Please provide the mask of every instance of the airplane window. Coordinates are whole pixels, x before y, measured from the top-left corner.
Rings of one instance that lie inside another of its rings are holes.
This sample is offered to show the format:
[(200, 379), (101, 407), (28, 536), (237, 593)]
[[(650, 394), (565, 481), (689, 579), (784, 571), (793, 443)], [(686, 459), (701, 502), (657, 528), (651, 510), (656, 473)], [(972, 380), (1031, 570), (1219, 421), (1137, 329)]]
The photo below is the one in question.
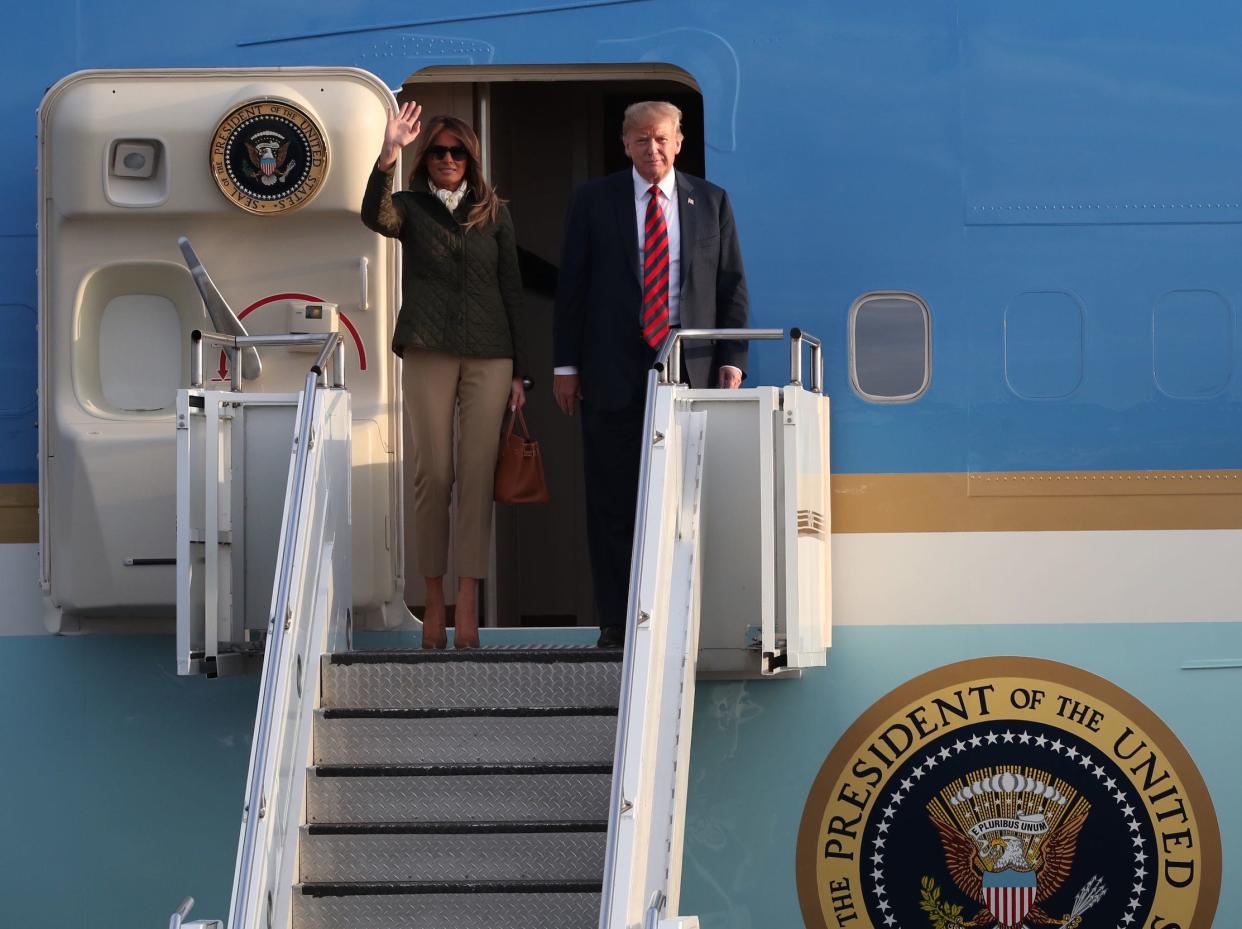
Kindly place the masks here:
[(1031, 291), (1015, 295), (1004, 309), (1004, 371), (1006, 384), (1016, 397), (1043, 400), (1068, 398), (1079, 388), (1084, 376), (1085, 307), (1075, 295), (1061, 291)]
[(1157, 300), (1153, 314), (1153, 372), (1157, 386), (1166, 396), (1183, 399), (1212, 397), (1227, 387), (1233, 375), (1234, 316), (1232, 307), (1222, 294), (1207, 290), (1179, 290), (1165, 293)]
[(926, 390), (930, 380), (930, 313), (925, 303), (914, 294), (887, 292), (865, 294), (853, 303), (849, 319), (850, 372), (853, 388), (865, 399), (884, 402), (902, 402), (914, 400)]

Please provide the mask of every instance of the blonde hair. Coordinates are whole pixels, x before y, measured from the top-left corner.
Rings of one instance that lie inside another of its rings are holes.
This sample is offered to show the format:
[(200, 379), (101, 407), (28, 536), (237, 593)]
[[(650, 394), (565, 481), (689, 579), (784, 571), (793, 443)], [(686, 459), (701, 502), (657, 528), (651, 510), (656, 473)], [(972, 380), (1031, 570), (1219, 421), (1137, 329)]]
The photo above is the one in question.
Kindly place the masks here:
[(415, 143), (413, 165), (409, 179), (409, 187), (414, 190), (416, 177), (424, 171), (427, 151), (441, 131), (445, 131), (456, 137), (467, 150), (469, 160), (466, 167), (466, 179), (477, 201), (467, 216), (466, 229), (485, 223), (495, 223), (501, 207), (506, 201), (499, 197), (483, 176), (480, 141), (470, 126), (459, 118), (445, 115), (437, 115), (430, 119)]
[(641, 101), (630, 105), (625, 109), (621, 131), (623, 140), (632, 129), (649, 126), (659, 122), (672, 120), (678, 138), (682, 138), (682, 110), (667, 101)]

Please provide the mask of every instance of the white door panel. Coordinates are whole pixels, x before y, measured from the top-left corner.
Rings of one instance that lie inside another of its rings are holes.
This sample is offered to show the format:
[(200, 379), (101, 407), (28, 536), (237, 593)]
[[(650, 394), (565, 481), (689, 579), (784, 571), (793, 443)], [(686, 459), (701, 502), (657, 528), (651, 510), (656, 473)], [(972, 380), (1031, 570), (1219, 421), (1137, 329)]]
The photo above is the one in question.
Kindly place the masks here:
[[(368, 440), (355, 442), (354, 522), (356, 559), (355, 607), (373, 611), (400, 596), (401, 538), (396, 517), (400, 467), (398, 386), (388, 345), (396, 312), (396, 244), (365, 229), (357, 213), (394, 97), (373, 75), (354, 69), (290, 69), (81, 72), (52, 87), (40, 108), (40, 293), (41, 549), (43, 586), (53, 606), (83, 616), (173, 616), (175, 600), (172, 564), (125, 565), (126, 558), (162, 559), (174, 556), (174, 408), (158, 401), (171, 382), (189, 384), (189, 334), (209, 324), (176, 242), (187, 235), (220, 291), (252, 334), (289, 332), (291, 301), (336, 303), (346, 347), (346, 376), (356, 422)], [(297, 391), (314, 356), (283, 348), (265, 351), (261, 378), (243, 383), (245, 391)], [(220, 359), (212, 356), (206, 364), (208, 385), (220, 378)]]

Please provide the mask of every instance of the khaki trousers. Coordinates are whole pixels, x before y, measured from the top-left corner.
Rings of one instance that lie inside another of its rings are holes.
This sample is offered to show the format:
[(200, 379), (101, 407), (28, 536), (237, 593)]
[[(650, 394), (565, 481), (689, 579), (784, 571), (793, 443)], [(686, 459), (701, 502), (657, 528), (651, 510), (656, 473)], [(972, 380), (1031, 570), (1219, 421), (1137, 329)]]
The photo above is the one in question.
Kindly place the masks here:
[[(472, 358), (409, 347), (403, 351), (403, 394), (406, 419), (413, 445), (414, 489), (413, 508), (416, 570), (422, 577), (441, 577), (446, 573), (450, 530), (450, 507), (454, 482), (457, 490), (456, 522), (452, 536), (456, 575), (460, 577), (484, 578), (487, 572), (493, 502), (494, 474), (501, 428), (512, 381), (512, 360), (508, 358)], [(454, 463), (454, 411), (459, 411), (456, 462)]]

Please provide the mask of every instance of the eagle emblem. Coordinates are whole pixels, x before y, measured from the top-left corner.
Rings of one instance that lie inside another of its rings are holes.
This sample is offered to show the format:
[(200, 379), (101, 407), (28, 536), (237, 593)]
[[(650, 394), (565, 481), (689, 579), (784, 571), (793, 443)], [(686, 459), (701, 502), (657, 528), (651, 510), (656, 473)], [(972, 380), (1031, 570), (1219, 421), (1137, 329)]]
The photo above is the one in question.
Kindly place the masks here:
[(297, 166), (297, 160), (288, 160), (289, 142), (280, 134), (271, 130), (265, 130), (257, 133), (244, 143), (249, 157), (250, 164), (243, 164), (243, 171), (250, 179), (257, 179), (267, 187), (284, 181)]
[(1104, 884), (1094, 877), (1078, 896), (1071, 914), (1058, 918), (1049, 914), (1043, 907), (1070, 875), (1081, 831), (1090, 813), (1090, 803), (1065, 781), (1033, 768), (1005, 766), (978, 770), (945, 786), (927, 805), (927, 812), (938, 833), (948, 872), (960, 891), (981, 907), (973, 916), (962, 917), (959, 926), (988, 929), (1031, 929), (1037, 925), (1072, 929), (1080, 924), (1082, 913), (1104, 895)]
[(215, 181), (226, 198), (239, 208), (254, 215), (272, 215), (298, 209), (310, 203), (322, 188), (328, 171), (327, 140), (322, 129), (310, 115), (286, 100), (251, 100), (239, 105), (223, 117), (213, 134), (210, 150), (210, 166)]

